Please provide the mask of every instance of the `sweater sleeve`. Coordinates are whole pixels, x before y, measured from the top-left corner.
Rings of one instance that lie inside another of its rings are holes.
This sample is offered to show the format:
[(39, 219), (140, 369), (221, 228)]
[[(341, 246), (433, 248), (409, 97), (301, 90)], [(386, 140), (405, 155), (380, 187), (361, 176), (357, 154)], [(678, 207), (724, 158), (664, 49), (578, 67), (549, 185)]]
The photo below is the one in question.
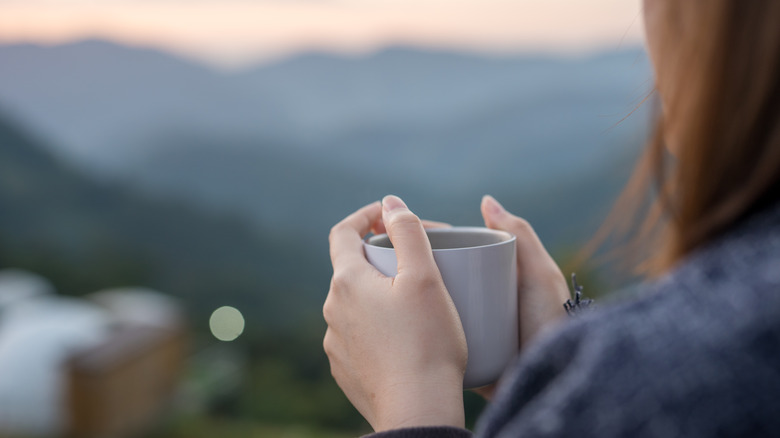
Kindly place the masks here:
[(472, 433), (466, 429), (444, 426), (438, 426), (436, 427), (421, 427), (397, 429), (367, 435), (363, 438), (472, 438)]

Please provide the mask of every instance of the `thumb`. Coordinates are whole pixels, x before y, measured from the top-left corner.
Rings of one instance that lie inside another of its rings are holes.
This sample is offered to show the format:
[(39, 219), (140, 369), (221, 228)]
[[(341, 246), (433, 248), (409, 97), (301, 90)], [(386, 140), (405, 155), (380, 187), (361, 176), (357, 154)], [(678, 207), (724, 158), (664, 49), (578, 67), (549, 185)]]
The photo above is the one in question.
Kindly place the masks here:
[(517, 250), (521, 260), (526, 260), (530, 261), (542, 256), (549, 257), (543, 245), (531, 226), (527, 221), (519, 217), (513, 215), (506, 211), (501, 204), (489, 195), (485, 195), (482, 200), (481, 209), (483, 217), (488, 228), (505, 231), (515, 235), (517, 239)]
[(395, 249), (398, 265), (398, 275), (421, 274), (428, 274), (432, 272), (439, 272), (434, 260), (430, 243), (420, 219), (410, 211), (404, 202), (396, 196), (390, 195), (384, 198), (382, 202), (382, 214), (387, 233)]

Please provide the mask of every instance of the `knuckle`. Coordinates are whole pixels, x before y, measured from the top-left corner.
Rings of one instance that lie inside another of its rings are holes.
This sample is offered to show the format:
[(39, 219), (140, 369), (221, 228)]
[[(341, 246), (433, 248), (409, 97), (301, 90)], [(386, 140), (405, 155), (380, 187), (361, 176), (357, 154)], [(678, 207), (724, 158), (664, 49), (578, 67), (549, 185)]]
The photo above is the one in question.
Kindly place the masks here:
[(322, 311), (324, 320), (329, 324), (331, 323), (333, 315), (333, 307), (332, 300), (329, 295), (324, 304), (323, 305)]
[(332, 337), (330, 334), (330, 330), (328, 330), (325, 335), (323, 339), (323, 350), (328, 357), (330, 357), (331, 356), (333, 352), (332, 347)]
[(440, 276), (436, 273), (424, 271), (412, 273), (410, 280), (421, 290), (427, 290), (440, 287), (443, 283)]
[(355, 267), (347, 266), (342, 269), (335, 271), (332, 277), (329, 294), (336, 294), (337, 297), (344, 294), (357, 287), (361, 282), (362, 274), (360, 270)]
[(339, 222), (330, 229), (329, 236), (329, 243), (331, 243), (332, 244), (334, 239), (336, 235), (340, 233), (344, 226), (342, 222)]
[(390, 226), (398, 227), (415, 226), (421, 226), (421, 221), (415, 214), (408, 210), (407, 210), (394, 213), (390, 219)]
[(513, 227), (516, 231), (516, 232), (525, 234), (529, 233), (533, 233), (533, 229), (529, 222), (524, 219), (516, 216), (513, 220)]
[(351, 276), (345, 271), (338, 271), (334, 273), (331, 282), (331, 291), (339, 292), (344, 290), (349, 287), (350, 279)]

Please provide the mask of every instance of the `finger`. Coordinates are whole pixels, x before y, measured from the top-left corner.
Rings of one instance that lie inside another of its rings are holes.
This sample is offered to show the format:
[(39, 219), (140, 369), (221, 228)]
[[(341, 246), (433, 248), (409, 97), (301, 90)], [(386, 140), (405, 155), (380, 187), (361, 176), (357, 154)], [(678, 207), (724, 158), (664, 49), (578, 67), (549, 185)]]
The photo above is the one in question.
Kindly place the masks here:
[[(426, 229), (450, 228), (453, 226), (447, 223), (435, 221), (426, 220), (422, 220), (423, 227)], [(371, 231), (375, 234), (383, 234), (387, 233), (386, 228), (382, 219), (380, 218), (372, 227)]]
[(363, 238), (370, 230), (372, 225), (381, 215), (381, 206), (379, 202), (375, 202), (364, 207), (355, 212), (340, 222), (332, 228), (329, 236), (331, 261), (333, 265), (334, 271), (340, 267), (355, 263), (368, 263), (365, 258), (363, 248)]
[(387, 231), (381, 216), (380, 216), (376, 222), (372, 225), (371, 232), (376, 235), (383, 234), (385, 234)]
[(391, 195), (385, 197), (382, 202), (382, 217), (390, 239), (396, 252), (399, 276), (410, 274), (426, 274), (432, 272), (438, 272), (433, 256), (431, 246), (420, 219), (410, 211), (406, 205), (400, 198)]
[(509, 232), (517, 237), (517, 248), (520, 258), (518, 261), (525, 263), (533, 262), (541, 257), (550, 257), (535, 232), (528, 222), (521, 218), (513, 215), (508, 212), (492, 196), (486, 195), (482, 199), (481, 210), (485, 223), (488, 228)]

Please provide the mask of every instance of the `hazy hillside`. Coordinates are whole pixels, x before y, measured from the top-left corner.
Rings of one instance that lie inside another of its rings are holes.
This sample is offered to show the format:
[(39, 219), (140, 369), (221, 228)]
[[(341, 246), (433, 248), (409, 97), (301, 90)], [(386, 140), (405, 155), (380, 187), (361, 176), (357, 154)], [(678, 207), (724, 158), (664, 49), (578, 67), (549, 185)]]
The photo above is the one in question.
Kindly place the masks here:
[[(333, 223), (357, 207), (389, 193), (402, 194), (421, 215), (460, 224), (479, 224), (478, 202), (483, 193), (493, 193), (533, 221), (552, 246), (574, 246), (588, 235), (621, 183), (643, 138), (647, 112), (642, 110), (612, 129), (649, 91), (649, 66), (641, 50), (629, 50), (578, 58), (556, 58), (534, 55), (500, 57), (399, 48), (353, 57), (312, 52), (232, 73), (216, 72), (162, 53), (94, 40), (56, 47), (0, 46), (0, 100), (24, 122), (52, 140), (59, 155), (89, 171), (158, 196), (174, 195), (219, 212), (244, 216), (256, 229), (309, 242), (324, 256), (326, 233)], [(576, 224), (566, 223), (573, 204), (585, 206)]]
[(408, 126), (417, 127), (463, 119), (500, 107), (509, 102), (522, 101), (529, 105), (542, 100), (564, 97), (576, 100), (584, 96), (594, 102), (627, 106), (644, 91), (642, 86), (649, 77), (649, 66), (642, 50), (635, 49), (581, 58), (560, 58), (538, 55), (491, 56), (474, 53), (449, 52), (400, 47), (391, 47), (367, 55), (349, 56), (320, 53), (305, 53), (269, 64), (263, 64), (236, 74), (236, 80), (254, 92), (273, 97), (293, 109), (292, 116), (296, 122), (316, 131), (328, 133), (367, 125)]
[(132, 48), (94, 39), (77, 43), (50, 47), (31, 45), (0, 46), (0, 102), (11, 111), (32, 124), (58, 147), (65, 158), (75, 158), (77, 163), (121, 162), (125, 155), (134, 153), (137, 144), (127, 145), (126, 138), (144, 139), (138, 133), (159, 126), (199, 126), (227, 132), (234, 129), (260, 129), (277, 125), (275, 106), (269, 102), (252, 98), (221, 75), (204, 67), (155, 50)]
[[(504, 108), (523, 106), (532, 114), (542, 105), (556, 102), (552, 127), (568, 131), (573, 139), (583, 136), (570, 126), (586, 124), (599, 134), (627, 114), (649, 89), (650, 70), (642, 50), (630, 50), (583, 58), (554, 58), (523, 55), (500, 57), (394, 48), (363, 56), (351, 57), (328, 54), (305, 54), (233, 73), (216, 72), (161, 52), (126, 47), (102, 41), (88, 41), (60, 46), (46, 47), (27, 45), (0, 46), (0, 99), (15, 112), (55, 139), (59, 145), (85, 163), (110, 163), (120, 166), (126, 156), (138, 157), (148, 150), (146, 144), (155, 131), (196, 128), (217, 135), (255, 136), (283, 140), (285, 146), (316, 150), (353, 132), (374, 129), (406, 131), (434, 126), (444, 127), (499, 112)], [(533, 140), (549, 132), (549, 127), (532, 125), (530, 134), (517, 140)], [(589, 111), (577, 111), (577, 104), (587, 102)]]
[[(203, 327), (209, 312), (220, 305), (231, 304), (241, 308), (248, 316), (249, 329), (255, 331), (288, 325), (308, 314), (317, 316), (320, 299), (313, 296), (326, 286), (329, 274), (326, 255), (312, 253), (296, 242), (277, 237), (262, 236), (238, 219), (205, 213), (178, 201), (144, 198), (122, 186), (99, 184), (68, 167), (40, 148), (32, 138), (4, 119), (0, 118), (0, 245), (0, 268), (12, 266), (30, 269), (49, 277), (63, 293), (76, 294), (91, 292), (99, 288), (138, 285), (152, 287), (183, 298), (195, 317), (194, 326)], [(300, 276), (298, 269), (306, 269), (307, 275)]]

